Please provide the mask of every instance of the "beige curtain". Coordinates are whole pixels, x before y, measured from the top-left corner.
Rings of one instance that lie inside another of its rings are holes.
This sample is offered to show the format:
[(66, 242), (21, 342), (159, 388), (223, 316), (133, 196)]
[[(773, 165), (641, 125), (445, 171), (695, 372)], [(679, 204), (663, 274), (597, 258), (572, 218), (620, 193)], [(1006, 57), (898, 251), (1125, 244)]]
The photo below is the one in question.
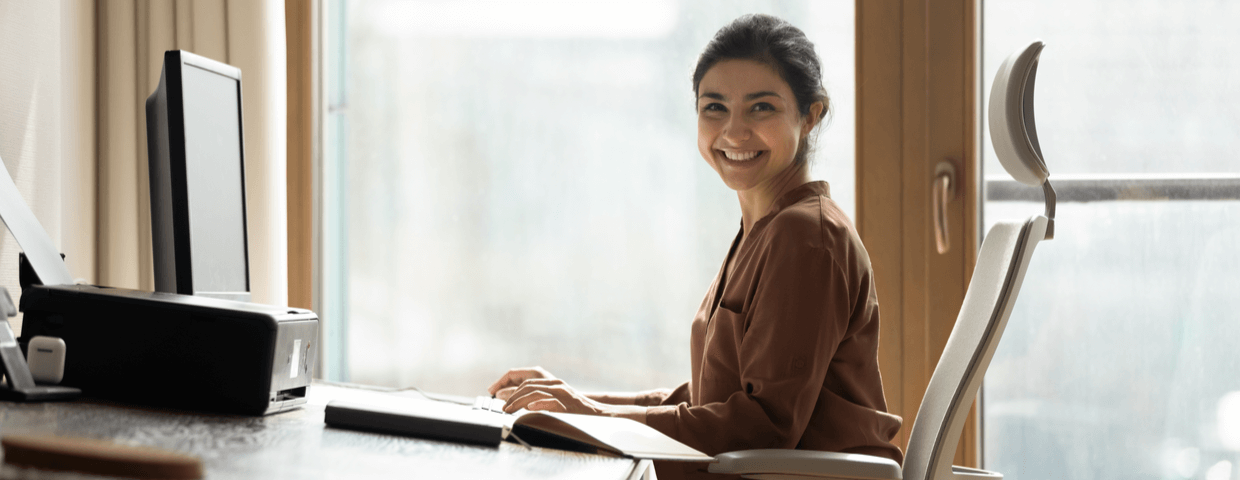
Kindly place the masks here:
[(244, 144), (251, 287), (254, 302), (284, 305), (287, 301), (287, 243), (285, 189), (286, 124), (284, 2), (267, 0), (111, 0), (97, 2), (98, 54), (98, 244), (98, 284), (153, 291), (153, 281), (144, 102), (158, 84), (164, 50), (183, 49), (242, 69)]

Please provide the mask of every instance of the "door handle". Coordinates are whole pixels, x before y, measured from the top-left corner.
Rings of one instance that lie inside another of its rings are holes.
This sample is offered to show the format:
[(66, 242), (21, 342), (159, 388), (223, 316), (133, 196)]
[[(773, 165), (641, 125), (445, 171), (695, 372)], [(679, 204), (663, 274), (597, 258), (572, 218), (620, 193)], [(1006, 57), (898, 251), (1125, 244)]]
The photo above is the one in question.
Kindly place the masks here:
[(948, 231), (947, 206), (955, 198), (957, 178), (954, 164), (949, 160), (943, 160), (936, 165), (935, 174), (932, 185), (932, 197), (933, 219), (935, 234), (936, 249), (939, 254), (946, 254), (950, 249), (950, 240)]

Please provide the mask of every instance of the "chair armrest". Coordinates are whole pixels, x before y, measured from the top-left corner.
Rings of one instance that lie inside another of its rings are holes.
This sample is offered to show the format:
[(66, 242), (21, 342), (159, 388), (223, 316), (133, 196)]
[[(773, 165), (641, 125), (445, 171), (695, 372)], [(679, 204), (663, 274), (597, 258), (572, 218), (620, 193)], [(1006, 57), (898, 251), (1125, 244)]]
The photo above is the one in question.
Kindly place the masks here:
[(730, 452), (714, 456), (716, 462), (708, 465), (708, 471), (712, 473), (744, 475), (767, 475), (773, 477), (777, 475), (793, 475), (805, 477), (877, 480), (900, 480), (902, 476), (901, 467), (891, 459), (867, 455), (816, 451), (784, 449), (759, 449)]

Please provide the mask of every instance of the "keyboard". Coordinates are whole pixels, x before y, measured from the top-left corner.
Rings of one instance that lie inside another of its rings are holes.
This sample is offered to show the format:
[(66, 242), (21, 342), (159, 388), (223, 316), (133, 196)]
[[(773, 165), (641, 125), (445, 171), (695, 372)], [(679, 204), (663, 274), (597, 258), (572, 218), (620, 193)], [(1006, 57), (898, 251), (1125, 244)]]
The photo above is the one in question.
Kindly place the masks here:
[(503, 408), (506, 402), (500, 399), (486, 396), (480, 396), (476, 397), (472, 407), (475, 410), (482, 410), (504, 414)]

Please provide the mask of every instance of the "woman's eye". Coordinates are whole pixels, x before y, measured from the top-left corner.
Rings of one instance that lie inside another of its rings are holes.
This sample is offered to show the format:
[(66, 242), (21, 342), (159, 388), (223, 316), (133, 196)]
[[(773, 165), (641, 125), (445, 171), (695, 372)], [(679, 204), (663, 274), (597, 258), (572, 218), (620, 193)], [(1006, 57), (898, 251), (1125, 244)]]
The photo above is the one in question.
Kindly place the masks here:
[(701, 108), (701, 112), (727, 112), (726, 108), (720, 103), (710, 103)]
[(767, 111), (775, 111), (774, 105), (764, 102), (754, 104), (751, 110), (756, 112)]

